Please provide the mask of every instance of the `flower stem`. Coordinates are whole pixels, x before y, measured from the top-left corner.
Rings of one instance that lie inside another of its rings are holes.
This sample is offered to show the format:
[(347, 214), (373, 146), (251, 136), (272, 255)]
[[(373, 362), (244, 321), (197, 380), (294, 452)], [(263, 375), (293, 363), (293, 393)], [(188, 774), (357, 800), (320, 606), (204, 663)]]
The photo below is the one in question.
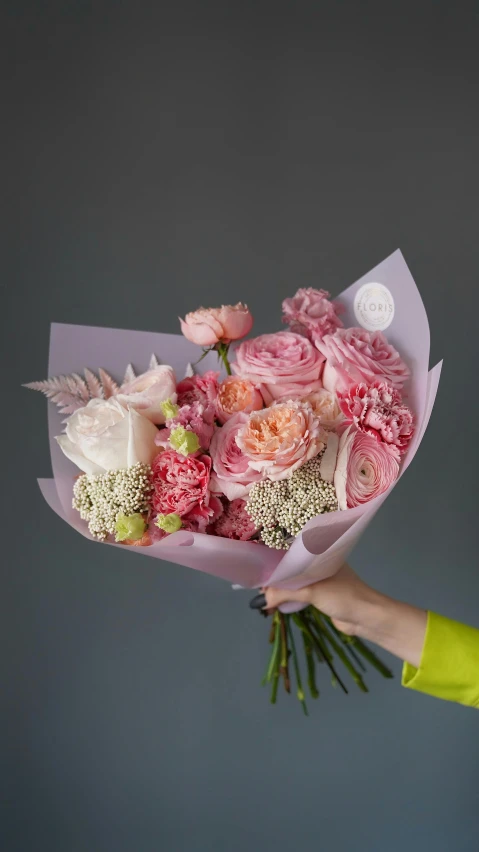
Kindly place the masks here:
[(322, 631), (326, 639), (347, 669), (360, 690), (364, 693), (369, 691), (361, 676), (352, 663), (344, 650), (331, 633), (326, 626), (320, 614), (317, 610), (313, 613), (318, 626)]
[(287, 629), (287, 623), (289, 617), (280, 612), (279, 614), (280, 622), (281, 644), (281, 652), (280, 673), (283, 677), (285, 689), (287, 693), (291, 692), (288, 661), (289, 652), (288, 648)]
[(304, 613), (299, 613), (298, 617), (309, 634), (316, 649), (319, 645), (319, 650), (330, 670), (333, 680), (333, 684), (338, 683), (344, 692), (348, 695), (348, 690), (347, 688), (339, 676), (333, 664), (331, 655), (323, 638), (321, 629), (315, 629), (316, 626), (308, 618)]
[(221, 342), (216, 345), (216, 349), (219, 358), (222, 362), (224, 366), (228, 376), (232, 376), (232, 370), (228, 359), (229, 345)]
[(272, 680), (277, 663), (279, 667), (280, 647), (280, 630), (278, 614), (273, 615), (272, 632), (274, 629), (273, 647), (267, 671), (261, 684), (264, 685)]
[(309, 716), (308, 712), (303, 689), (298, 657), (297, 655), (293, 631), (291, 625), (291, 619), (288, 619), (287, 627), (291, 646), (293, 662), (297, 684), (297, 696), (302, 706), (304, 715)]
[(308, 676), (308, 685), (312, 699), (317, 699), (319, 696), (319, 691), (316, 684), (315, 671), (315, 663), (312, 643), (308, 635), (305, 631), (301, 631), (305, 653)]
[(393, 672), (375, 655), (373, 651), (366, 646), (359, 638), (352, 636), (348, 636), (344, 635), (343, 642), (355, 649), (357, 653), (362, 655), (370, 664), (373, 667), (384, 677), (390, 679), (394, 677)]

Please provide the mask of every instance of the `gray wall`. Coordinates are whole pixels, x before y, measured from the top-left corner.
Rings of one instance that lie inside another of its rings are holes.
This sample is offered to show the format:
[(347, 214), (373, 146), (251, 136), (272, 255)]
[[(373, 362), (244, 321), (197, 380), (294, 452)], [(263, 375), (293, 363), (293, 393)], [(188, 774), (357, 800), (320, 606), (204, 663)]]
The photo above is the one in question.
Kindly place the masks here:
[(477, 277), (478, 117), (477, 14), (472, 3), (371, 4), (367, 3), (233, 3), (23, 2), (6, 3), (3, 116), (5, 223), (2, 230), (2, 363), (7, 382), (2, 497), (2, 604), (3, 710), (4, 852), (235, 852), (303, 848), (363, 852), (472, 852), (478, 848), (478, 716), (472, 711), (401, 690), (399, 662), (391, 661), (398, 679), (390, 683), (370, 674), (371, 695), (335, 693), (325, 682), (322, 699), (306, 721), (293, 699), (272, 708), (259, 686), (266, 655), (266, 624), (247, 609), (247, 598), (221, 582), (174, 566), (89, 544), (58, 519), (42, 501), (34, 479), (50, 475), (45, 401), (18, 386), (46, 374), (50, 320), (177, 332), (177, 316), (203, 302), (246, 300), (254, 311), (257, 333), (278, 329), (280, 300), (302, 285), (339, 291), (400, 246), (424, 296), (432, 332), (432, 362), (445, 357), (443, 379), (429, 431), (416, 460), (362, 541), (351, 562), (364, 578), (393, 595), (479, 625), (477, 549)]

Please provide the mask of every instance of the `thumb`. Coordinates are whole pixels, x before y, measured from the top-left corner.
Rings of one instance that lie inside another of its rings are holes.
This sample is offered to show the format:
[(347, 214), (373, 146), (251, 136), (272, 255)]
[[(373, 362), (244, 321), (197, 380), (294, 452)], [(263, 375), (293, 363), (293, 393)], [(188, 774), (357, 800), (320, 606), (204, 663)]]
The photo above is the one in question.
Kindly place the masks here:
[(288, 590), (271, 587), (263, 589), (266, 599), (266, 609), (275, 609), (284, 604), (290, 602), (296, 602), (306, 604), (310, 604), (312, 599), (312, 591), (311, 587), (306, 587), (296, 590)]

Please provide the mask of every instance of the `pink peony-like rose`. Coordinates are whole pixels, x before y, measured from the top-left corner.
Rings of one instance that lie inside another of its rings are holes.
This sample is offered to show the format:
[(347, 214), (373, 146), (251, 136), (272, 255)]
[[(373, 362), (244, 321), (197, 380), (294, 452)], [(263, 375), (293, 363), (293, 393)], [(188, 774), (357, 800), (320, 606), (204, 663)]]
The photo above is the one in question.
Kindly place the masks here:
[(213, 535), (224, 537), (231, 539), (243, 541), (251, 539), (257, 532), (255, 525), (246, 510), (246, 502), (241, 499), (235, 499), (226, 506), (223, 513), (210, 530)]
[(169, 447), (169, 439), (172, 431), (179, 426), (183, 426), (186, 429), (193, 432), (197, 435), (201, 449), (206, 452), (209, 448), (215, 427), (215, 406), (211, 403), (205, 404), (197, 401), (190, 404), (186, 404), (180, 407), (176, 416), (166, 420), (166, 428), (159, 430), (155, 440), (156, 445), (165, 448)]
[(315, 414), (324, 428), (330, 430), (336, 429), (344, 419), (336, 394), (326, 390), (325, 388), (321, 388), (302, 398), (302, 401), (310, 404)]
[(213, 436), (210, 447), (210, 452), (213, 463), (213, 471), (211, 476), (210, 487), (213, 492), (224, 494), (230, 501), (247, 495), (252, 485), (262, 479), (262, 474), (253, 468), (247, 458), (238, 445), (236, 440), (239, 432), (250, 419), (246, 413), (238, 413), (230, 418), (221, 428), (217, 428)]
[(333, 333), (344, 325), (337, 315), (344, 310), (342, 305), (330, 301), (330, 295), (328, 291), (311, 288), (300, 288), (294, 297), (283, 300), (283, 322), (289, 324), (291, 331), (304, 335), (314, 343), (322, 339), (325, 335)]
[(397, 478), (399, 473), (399, 463), (395, 454), (391, 452), (389, 448), (369, 435), (350, 427), (341, 436), (334, 479), (339, 508), (343, 510), (364, 504), (385, 492)]
[(210, 457), (205, 455), (197, 457), (180, 455), (172, 450), (167, 450), (156, 457), (152, 464), (152, 478), (154, 489), (152, 501), (153, 507), (157, 513), (166, 515), (174, 513), (187, 520), (190, 516), (196, 518), (205, 516), (205, 521), (211, 520), (214, 515), (214, 507), (210, 507), (210, 494), (209, 485), (212, 462)]
[(370, 435), (377, 440), (390, 447), (392, 451), (404, 453), (414, 432), (414, 418), (412, 412), (402, 401), (400, 393), (389, 385), (383, 382), (374, 382), (371, 386), (361, 383), (350, 388), (339, 396), (339, 403), (347, 424), (352, 424), (358, 429)]
[(310, 405), (295, 400), (276, 404), (262, 411), (252, 413), (237, 435), (236, 442), (249, 461), (252, 468), (260, 472), (269, 480), (279, 480), (287, 478), (297, 469), (318, 454), (327, 445), (327, 434), (321, 426)]
[(274, 400), (300, 398), (323, 386), (320, 379), (324, 358), (307, 338), (291, 332), (279, 332), (274, 334), (267, 334), (243, 342), (235, 351), (236, 361), (232, 366), (234, 373), (258, 386), (267, 405)]
[(179, 382), (176, 389), (178, 398), (177, 401), (180, 407), (198, 402), (207, 405), (208, 403), (215, 404), (218, 392), (218, 382), (219, 372), (213, 371), (208, 371), (202, 375), (194, 375), (186, 378)]
[(115, 398), (124, 408), (130, 406), (157, 425), (165, 423), (165, 419), (161, 407), (161, 403), (169, 399), (176, 403), (176, 380), (174, 371), (170, 366), (161, 365), (147, 371), (130, 382), (123, 384)]
[(248, 380), (235, 376), (230, 376), (219, 385), (216, 407), (217, 416), (220, 422), (224, 423), (235, 414), (241, 411), (247, 413), (263, 408), (263, 400), (261, 394), (254, 384)]
[(332, 335), (328, 335), (316, 343), (317, 347), (326, 359), (322, 378), (324, 387), (329, 391), (343, 390), (350, 386), (363, 382), (369, 385), (377, 380), (385, 381), (399, 391), (410, 376), (410, 371), (394, 347), (390, 345), (382, 332), (369, 332), (361, 328), (354, 327), (347, 329), (339, 329)]
[(190, 341), (200, 346), (206, 347), (213, 346), (221, 342), (227, 344), (234, 340), (242, 339), (252, 329), (253, 319), (247, 307), (241, 303), (234, 305), (229, 305), (218, 308), (201, 308), (186, 315), (185, 320), (180, 319), (182, 333)]

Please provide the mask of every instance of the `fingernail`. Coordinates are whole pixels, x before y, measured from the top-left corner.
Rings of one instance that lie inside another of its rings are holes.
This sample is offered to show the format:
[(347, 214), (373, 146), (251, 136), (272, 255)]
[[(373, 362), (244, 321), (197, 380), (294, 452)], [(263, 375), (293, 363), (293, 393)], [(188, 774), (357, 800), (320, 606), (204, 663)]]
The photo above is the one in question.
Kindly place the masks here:
[(251, 609), (260, 610), (264, 609), (266, 605), (266, 596), (262, 593), (257, 595), (252, 599), (250, 601), (249, 605)]

